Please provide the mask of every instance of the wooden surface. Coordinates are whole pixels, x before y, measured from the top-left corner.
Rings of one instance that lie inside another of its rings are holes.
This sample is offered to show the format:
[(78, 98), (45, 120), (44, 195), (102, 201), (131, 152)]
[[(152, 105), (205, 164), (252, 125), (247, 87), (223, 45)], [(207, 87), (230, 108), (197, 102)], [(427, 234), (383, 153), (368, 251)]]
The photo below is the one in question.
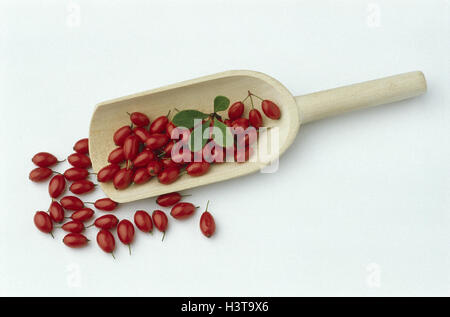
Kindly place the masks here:
[[(197, 109), (208, 113), (212, 112), (213, 98), (218, 95), (225, 95), (233, 102), (245, 98), (248, 90), (278, 104), (281, 109), (282, 115), (280, 120), (270, 120), (264, 116), (264, 126), (279, 127), (278, 151), (274, 151), (261, 162), (257, 155), (253, 156), (253, 162), (214, 164), (207, 174), (200, 177), (182, 176), (171, 185), (161, 185), (155, 177), (144, 185), (132, 185), (125, 190), (116, 191), (111, 183), (102, 183), (101, 187), (107, 196), (116, 201), (122, 203), (160, 195), (165, 193), (184, 190), (246, 175), (257, 171), (284, 153), (294, 140), (301, 123), (309, 122), (333, 115), (357, 109), (396, 101), (415, 96), (425, 92), (427, 86), (422, 72), (412, 72), (297, 97), (293, 97), (291, 93), (278, 81), (262, 73), (243, 70), (245, 71), (229, 71), (208, 76), (104, 102), (97, 105), (91, 120), (89, 139), (90, 155), (95, 173), (106, 164), (108, 155), (115, 147), (112, 136), (119, 127), (130, 124), (128, 112), (138, 111), (147, 114), (152, 120), (176, 108), (180, 110), (189, 109)], [(262, 144), (271, 140), (270, 132), (260, 134), (258, 141)], [(245, 115), (247, 115), (250, 107), (246, 107)], [(258, 101), (257, 108), (261, 109)]]

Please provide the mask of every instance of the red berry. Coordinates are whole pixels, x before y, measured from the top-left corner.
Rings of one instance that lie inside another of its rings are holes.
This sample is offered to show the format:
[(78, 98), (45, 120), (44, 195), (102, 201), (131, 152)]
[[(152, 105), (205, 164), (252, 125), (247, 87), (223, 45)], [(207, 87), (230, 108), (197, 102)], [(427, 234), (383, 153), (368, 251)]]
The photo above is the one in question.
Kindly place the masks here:
[(126, 139), (123, 144), (124, 156), (126, 160), (132, 160), (136, 157), (139, 152), (140, 138), (135, 135), (131, 135), (126, 138)]
[(236, 162), (240, 163), (248, 161), (251, 156), (253, 153), (253, 148), (249, 147), (244, 147), (246, 148), (239, 148), (235, 149), (235, 152), (234, 157)]
[(168, 119), (167, 116), (161, 116), (159, 117), (153, 121), (149, 128), (150, 133), (154, 134), (155, 133), (163, 133), (165, 130), (168, 123)]
[(213, 216), (207, 211), (206, 211), (201, 215), (200, 222), (200, 229), (203, 234), (207, 237), (209, 238), (210, 237), (214, 234), (215, 230), (215, 222)]
[(95, 220), (94, 225), (98, 228), (108, 230), (116, 227), (119, 221), (117, 217), (113, 215), (105, 215), (100, 217)]
[(232, 124), (232, 127), (237, 130), (241, 130), (239, 129), (246, 130), (248, 128), (250, 123), (248, 119), (246, 118), (239, 118), (235, 120), (234, 120)]
[(263, 100), (261, 104), (262, 109), (266, 116), (270, 118), (271, 119), (278, 120), (281, 116), (281, 112), (279, 107), (273, 102), (269, 100)]
[(61, 227), (64, 231), (74, 233), (81, 233), (84, 229), (85, 228), (83, 223), (78, 221), (71, 221), (66, 223)]
[(169, 140), (168, 136), (166, 134), (157, 133), (150, 135), (150, 136), (145, 143), (148, 148), (152, 150), (155, 150), (164, 146)]
[(143, 184), (149, 181), (151, 178), (152, 177), (148, 172), (146, 167), (140, 167), (142, 168), (138, 168), (134, 173), (133, 178), (133, 182), (136, 184)]
[(233, 126), (232, 125), (232, 120), (228, 119), (226, 119), (225, 121), (224, 119), (224, 124), (228, 126), (229, 127)]
[(137, 210), (134, 216), (134, 222), (137, 228), (143, 232), (149, 232), (151, 233), (153, 229), (153, 225), (151, 217), (146, 211), (142, 210)]
[(78, 198), (74, 196), (64, 196), (60, 201), (60, 203), (64, 209), (73, 211), (77, 211), (83, 208), (84, 207), (84, 203)]
[(230, 120), (234, 120), (240, 118), (242, 115), (244, 111), (244, 104), (240, 101), (233, 103), (228, 110), (228, 115)]
[(52, 221), (50, 217), (46, 212), (42, 211), (37, 211), (34, 217), (34, 222), (36, 227), (42, 232), (47, 233), (51, 233), (53, 229), (53, 226)]
[(113, 164), (119, 164), (125, 160), (125, 157), (124, 152), (122, 147), (118, 147), (111, 152), (108, 157), (108, 162), (112, 163)]
[(150, 122), (149, 118), (144, 114), (140, 112), (134, 112), (130, 114), (130, 119), (132, 123), (138, 127), (142, 127), (147, 126)]
[(119, 146), (121, 146), (123, 145), (126, 138), (131, 134), (132, 134), (132, 130), (130, 126), (127, 125), (120, 128), (114, 133), (113, 139), (115, 144)]
[(112, 211), (117, 207), (118, 203), (117, 203), (112, 200), (108, 198), (103, 198), (95, 201), (94, 205), (97, 209), (105, 211)]
[(183, 202), (179, 202), (174, 206), (172, 207), (170, 215), (176, 219), (183, 219), (187, 218), (193, 214), (195, 212), (196, 208), (192, 203)]
[(91, 165), (91, 161), (89, 157), (83, 154), (77, 153), (73, 153), (75, 154), (71, 154), (68, 158), (69, 163), (73, 166), (79, 168), (89, 168)]
[(89, 240), (83, 235), (79, 233), (69, 233), (64, 237), (63, 241), (66, 246), (73, 248), (79, 248), (85, 246), (88, 242)]
[(179, 193), (175, 192), (171, 192), (173, 193), (164, 194), (159, 196), (156, 201), (160, 206), (167, 207), (171, 206), (177, 203), (181, 200), (182, 196)]
[(67, 180), (72, 181), (76, 181), (86, 179), (89, 174), (88, 170), (87, 170), (83, 168), (78, 168), (75, 167), (67, 169), (64, 173), (64, 176)]
[(205, 174), (208, 172), (210, 165), (210, 163), (206, 162), (192, 162), (187, 166), (186, 170), (189, 175), (194, 176), (200, 176)]
[(263, 124), (263, 120), (260, 112), (256, 109), (252, 109), (249, 113), (249, 119), (250, 125), (256, 128), (256, 129), (260, 128)]
[(165, 158), (161, 160), (161, 161), (163, 165), (163, 169), (172, 168), (179, 168), (179, 167), (178, 163), (174, 162), (171, 158)]
[(154, 160), (148, 163), (147, 168), (148, 173), (152, 176), (156, 176), (162, 171), (163, 167), (162, 163), (159, 161)]
[(175, 124), (171, 123), (173, 122), (168, 122), (166, 126), (166, 133), (167, 135), (171, 140), (172, 136), (172, 131), (176, 128)]
[(139, 153), (133, 161), (133, 166), (136, 167), (143, 167), (147, 166), (150, 162), (151, 161), (155, 159), (155, 154), (151, 151), (141, 151), (143, 152)]
[(176, 167), (170, 167), (166, 169), (165, 169), (161, 172), (158, 175), (158, 179), (160, 183), (165, 184), (170, 184), (177, 180), (177, 179), (179, 175), (179, 169)]
[(64, 210), (62, 206), (56, 201), (52, 201), (48, 210), (50, 218), (55, 222), (61, 223), (64, 219)]
[(144, 128), (142, 127), (137, 127), (133, 129), (133, 133), (139, 138), (142, 143), (146, 143), (145, 142), (148, 138), (150, 136), (150, 132)]
[(163, 211), (159, 210), (155, 210), (154, 212), (153, 210), (152, 217), (153, 223), (155, 226), (159, 231), (163, 232), (163, 235), (162, 240), (164, 239), (165, 233), (167, 229), (168, 223), (168, 219), (166, 215)]
[(175, 144), (175, 142), (170, 142), (168, 143), (167, 143), (163, 150), (164, 157), (171, 157), (172, 153), (172, 150)]
[(79, 210), (74, 212), (71, 216), (70, 218), (73, 220), (77, 221), (82, 222), (86, 221), (92, 218), (94, 214), (94, 212), (92, 209), (88, 208), (83, 208)]
[[(134, 228), (133, 224), (128, 220), (125, 219), (120, 221), (117, 227), (117, 234), (119, 238), (120, 241), (124, 244), (130, 246), (134, 238), (135, 231)], [(131, 255), (131, 247), (130, 250), (129, 248)]]
[(53, 172), (50, 168), (44, 167), (37, 167), (31, 171), (29, 175), (29, 179), (34, 182), (41, 182), (47, 179), (51, 176)]
[(89, 151), (88, 138), (83, 138), (85, 139), (80, 139), (80, 140), (76, 142), (73, 148), (74, 151), (81, 154), (89, 154)]
[(49, 184), (48, 189), (50, 196), (50, 197), (55, 198), (59, 197), (63, 192), (65, 190), (65, 186), (66, 184), (64, 176), (60, 174), (56, 174), (50, 181)]
[(32, 161), (34, 164), (40, 167), (48, 167), (53, 165), (57, 163), (58, 162), (57, 158), (53, 155), (47, 152), (39, 152), (33, 156)]
[(120, 166), (116, 164), (110, 164), (100, 169), (97, 174), (97, 181), (102, 182), (107, 182), (112, 181), (116, 173), (120, 170)]
[(87, 193), (93, 190), (95, 186), (94, 183), (88, 180), (79, 180), (81, 181), (76, 181), (71, 184), (70, 188), (69, 188), (72, 193), (79, 195)]
[(116, 173), (113, 180), (114, 187), (119, 190), (122, 190), (127, 188), (130, 186), (133, 179), (133, 172), (131, 169), (123, 168), (116, 172)]
[(99, 231), (96, 238), (97, 242), (97, 243), (102, 250), (107, 253), (113, 253), (113, 252), (115, 248), (115, 240), (113, 235), (108, 231), (103, 229)]

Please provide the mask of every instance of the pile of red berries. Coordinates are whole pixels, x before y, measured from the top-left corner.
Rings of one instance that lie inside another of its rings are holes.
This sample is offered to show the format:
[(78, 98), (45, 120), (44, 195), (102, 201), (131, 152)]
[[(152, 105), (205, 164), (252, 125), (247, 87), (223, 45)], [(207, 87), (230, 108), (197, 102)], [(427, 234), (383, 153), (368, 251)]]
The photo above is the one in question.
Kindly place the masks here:
[[(124, 244), (129, 246), (133, 241), (135, 232), (133, 223), (126, 219), (119, 220), (114, 214), (106, 214), (95, 219), (94, 223), (87, 227), (84, 223), (94, 218), (95, 214), (94, 210), (84, 205), (91, 204), (98, 210), (109, 212), (114, 211), (119, 204), (108, 198), (102, 198), (92, 202), (83, 202), (78, 196), (68, 195), (61, 198), (66, 189), (66, 181), (72, 182), (68, 189), (75, 195), (82, 195), (92, 191), (96, 185), (86, 178), (91, 174), (88, 169), (91, 165), (88, 146), (88, 139), (82, 139), (76, 143), (74, 147), (75, 153), (68, 156), (68, 161), (73, 167), (69, 168), (62, 174), (49, 168), (60, 162), (54, 155), (46, 152), (37, 153), (31, 160), (37, 167), (30, 172), (29, 179), (35, 182), (42, 182), (49, 179), (53, 175), (48, 184), (49, 195), (52, 199), (48, 212), (42, 211), (35, 212), (34, 220), (35, 226), (42, 232), (51, 234), (55, 228), (60, 228), (67, 232), (63, 240), (64, 244), (73, 248), (84, 247), (89, 241), (83, 232), (86, 228), (94, 226), (99, 229), (97, 236), (97, 243), (102, 250), (113, 254), (115, 247), (115, 239), (110, 230), (116, 229), (119, 240)], [(134, 223), (138, 229), (144, 232), (152, 232), (154, 226), (163, 233), (163, 239), (168, 226), (168, 218), (163, 210), (154, 210), (151, 216), (144, 210), (135, 211)], [(186, 202), (180, 202), (183, 196), (178, 193), (170, 193), (158, 197), (157, 202), (161, 207), (172, 207), (170, 214), (174, 219), (182, 219), (192, 216), (198, 207)], [(205, 210), (200, 219), (200, 230), (206, 237), (210, 237), (215, 231), (215, 223), (211, 214)], [(72, 212), (71, 217), (66, 217), (66, 211)], [(54, 227), (55, 223), (60, 224), (60, 227)]]
[[(140, 112), (134, 112), (129, 115), (131, 123), (121, 127), (113, 134), (113, 141), (117, 147), (111, 151), (108, 157), (109, 164), (101, 169), (97, 175), (97, 181), (102, 182), (112, 182), (117, 190), (127, 189), (133, 183), (137, 185), (147, 183), (152, 177), (156, 177), (161, 184), (172, 184), (183, 172), (191, 176), (201, 176), (209, 171), (211, 164), (229, 161), (230, 153), (235, 162), (247, 162), (253, 153), (252, 145), (256, 140), (259, 128), (263, 126), (263, 118), (259, 110), (254, 107), (253, 97), (261, 99), (261, 108), (265, 115), (272, 120), (277, 120), (282, 116), (279, 107), (272, 101), (262, 99), (249, 91), (247, 97), (242, 101), (235, 102), (229, 107), (229, 99), (223, 96), (217, 96), (214, 101), (214, 112), (209, 114), (193, 110), (178, 111), (171, 122), (168, 115), (158, 117), (151, 124), (148, 116)], [(196, 148), (193, 139), (195, 129), (199, 129), (202, 136), (201, 148)], [(245, 107), (244, 103), (247, 98), (250, 98), (252, 108), (249, 112), (248, 118), (243, 117)], [(214, 127), (224, 132), (219, 141), (215, 136)], [(218, 112), (228, 110), (228, 118), (224, 119)], [(231, 134), (232, 141), (227, 143), (223, 138)], [(195, 118), (201, 123), (195, 125)], [(204, 137), (206, 129), (210, 130)]]

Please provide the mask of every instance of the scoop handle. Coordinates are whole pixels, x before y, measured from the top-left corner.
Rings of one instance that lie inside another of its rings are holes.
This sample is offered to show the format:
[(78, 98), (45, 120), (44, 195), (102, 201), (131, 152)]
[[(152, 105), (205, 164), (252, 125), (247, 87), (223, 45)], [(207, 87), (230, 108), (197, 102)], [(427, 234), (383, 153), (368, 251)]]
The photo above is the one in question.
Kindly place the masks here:
[(305, 123), (336, 115), (358, 109), (394, 102), (420, 95), (426, 92), (427, 88), (426, 81), (424, 75), (420, 70), (406, 73), (355, 84), (295, 97), (297, 103), (303, 116), (302, 123)]

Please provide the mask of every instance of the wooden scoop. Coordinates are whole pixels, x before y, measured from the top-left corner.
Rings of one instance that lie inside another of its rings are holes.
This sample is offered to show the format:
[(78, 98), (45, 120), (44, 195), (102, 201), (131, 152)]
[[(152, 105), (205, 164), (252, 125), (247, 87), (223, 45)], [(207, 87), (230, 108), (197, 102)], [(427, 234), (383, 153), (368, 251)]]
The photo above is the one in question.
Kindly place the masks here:
[[(294, 140), (301, 124), (349, 111), (362, 108), (394, 102), (422, 94), (426, 91), (426, 83), (423, 73), (419, 71), (411, 72), (338, 88), (295, 97), (278, 81), (262, 73), (244, 70), (219, 73), (116, 99), (103, 102), (97, 105), (91, 120), (89, 139), (90, 155), (95, 173), (107, 163), (107, 156), (116, 147), (113, 141), (113, 134), (119, 127), (130, 124), (128, 113), (138, 111), (147, 114), (151, 120), (159, 116), (167, 114), (168, 110), (196, 109), (208, 113), (212, 112), (213, 99), (218, 95), (227, 96), (232, 102), (242, 100), (249, 90), (254, 94), (273, 101), (281, 108), (281, 120), (271, 120), (263, 115), (264, 126), (279, 127), (260, 134), (258, 143), (263, 144), (267, 142), (277, 147), (277, 151), (266, 157), (264, 162), (228, 163), (212, 165), (208, 173), (199, 177), (184, 175), (170, 185), (161, 185), (155, 177), (143, 185), (132, 185), (124, 190), (116, 190), (112, 183), (101, 183), (101, 187), (107, 196), (117, 202), (122, 203), (160, 195), (165, 193), (184, 190), (246, 175), (257, 171), (284, 153)], [(277, 142), (273, 142), (272, 130), (278, 133)], [(254, 105), (260, 109), (260, 101)], [(246, 117), (250, 107), (246, 106)]]

